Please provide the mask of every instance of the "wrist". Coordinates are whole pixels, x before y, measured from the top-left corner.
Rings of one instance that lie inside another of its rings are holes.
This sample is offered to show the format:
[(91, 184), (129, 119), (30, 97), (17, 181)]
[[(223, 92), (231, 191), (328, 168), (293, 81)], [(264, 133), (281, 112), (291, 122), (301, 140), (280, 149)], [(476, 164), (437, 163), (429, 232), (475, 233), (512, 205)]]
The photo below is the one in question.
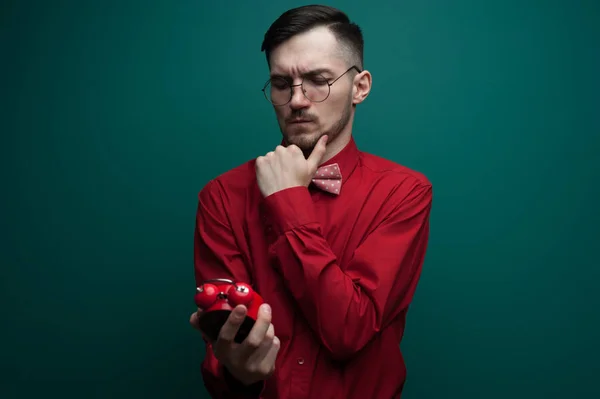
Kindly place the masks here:
[(232, 391), (238, 393), (242, 393), (252, 395), (258, 395), (261, 393), (264, 386), (264, 381), (261, 380), (253, 382), (244, 381), (236, 376), (225, 366), (223, 366), (223, 375), (227, 385)]
[(308, 186), (299, 183), (297, 184), (290, 184), (285, 186), (273, 188), (270, 190), (268, 190), (263, 193), (263, 197), (266, 198), (279, 193), (292, 189), (303, 187), (307, 187)]
[(315, 222), (317, 219), (315, 214), (313, 201), (309, 191), (306, 187), (298, 186), (287, 190), (279, 192), (266, 198), (264, 202), (268, 223), (274, 230), (277, 235), (282, 234), (289, 230), (306, 224)]

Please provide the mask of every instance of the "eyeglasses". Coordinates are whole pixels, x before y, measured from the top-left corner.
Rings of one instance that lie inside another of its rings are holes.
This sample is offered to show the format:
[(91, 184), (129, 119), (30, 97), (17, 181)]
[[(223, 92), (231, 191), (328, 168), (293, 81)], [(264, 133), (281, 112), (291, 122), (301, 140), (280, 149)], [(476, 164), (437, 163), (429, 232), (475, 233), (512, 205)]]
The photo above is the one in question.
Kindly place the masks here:
[(300, 84), (292, 85), (290, 81), (282, 77), (275, 77), (268, 80), (262, 90), (267, 100), (276, 106), (280, 106), (285, 105), (291, 101), (293, 94), (294, 87), (301, 87), (303, 94), (309, 101), (318, 103), (324, 101), (329, 97), (331, 86), (343, 76), (354, 68), (359, 72), (363, 72), (356, 66), (352, 66), (342, 74), (330, 83), (326, 78), (319, 74), (312, 74), (305, 76)]

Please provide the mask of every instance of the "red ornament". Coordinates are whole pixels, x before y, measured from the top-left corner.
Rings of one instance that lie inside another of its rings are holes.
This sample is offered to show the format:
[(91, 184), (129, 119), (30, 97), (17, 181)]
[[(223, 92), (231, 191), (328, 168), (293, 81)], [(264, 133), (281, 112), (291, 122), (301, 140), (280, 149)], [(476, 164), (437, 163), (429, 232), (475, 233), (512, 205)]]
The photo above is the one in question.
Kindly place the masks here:
[(260, 295), (247, 283), (238, 282), (228, 279), (212, 279), (203, 282), (197, 289), (195, 297), (195, 302), (198, 308), (202, 311), (199, 317), (200, 327), (209, 338), (214, 341), (218, 338), (221, 327), (225, 323), (231, 312), (237, 305), (244, 305), (247, 309), (247, 314), (245, 319), (239, 329), (235, 339), (236, 342), (241, 343), (247, 336), (254, 324), (258, 316), (259, 307), (264, 302)]
[(196, 296), (195, 301), (198, 307), (202, 309), (208, 308), (216, 302), (218, 293), (217, 288), (214, 284), (207, 283), (198, 288)]
[(231, 286), (228, 291), (228, 296), (229, 302), (233, 308), (238, 305), (242, 305), (246, 306), (250, 305), (254, 295), (252, 288), (248, 284), (242, 283), (237, 283)]

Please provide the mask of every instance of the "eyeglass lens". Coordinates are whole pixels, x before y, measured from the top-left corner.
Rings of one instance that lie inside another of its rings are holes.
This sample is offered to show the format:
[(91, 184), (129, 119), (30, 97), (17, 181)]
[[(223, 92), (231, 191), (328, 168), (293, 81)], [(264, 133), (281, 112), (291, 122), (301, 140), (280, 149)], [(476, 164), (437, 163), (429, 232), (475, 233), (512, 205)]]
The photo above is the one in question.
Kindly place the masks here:
[[(303, 92), (306, 98), (313, 102), (322, 102), (329, 96), (330, 88), (328, 80), (318, 74), (317, 76), (305, 77), (300, 87), (293, 87), (296, 89), (300, 88)], [(290, 82), (284, 78), (274, 77), (267, 85), (264, 91), (267, 99), (275, 105), (282, 105), (288, 103), (292, 97), (292, 92)]]

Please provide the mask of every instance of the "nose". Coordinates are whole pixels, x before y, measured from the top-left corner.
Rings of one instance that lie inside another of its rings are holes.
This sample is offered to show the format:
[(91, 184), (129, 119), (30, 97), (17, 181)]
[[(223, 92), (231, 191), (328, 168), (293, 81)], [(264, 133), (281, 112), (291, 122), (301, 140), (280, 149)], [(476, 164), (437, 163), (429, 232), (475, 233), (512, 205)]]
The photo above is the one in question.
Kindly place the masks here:
[(292, 109), (300, 109), (308, 107), (311, 104), (304, 94), (301, 84), (291, 85), (292, 92), (292, 96), (289, 104)]

